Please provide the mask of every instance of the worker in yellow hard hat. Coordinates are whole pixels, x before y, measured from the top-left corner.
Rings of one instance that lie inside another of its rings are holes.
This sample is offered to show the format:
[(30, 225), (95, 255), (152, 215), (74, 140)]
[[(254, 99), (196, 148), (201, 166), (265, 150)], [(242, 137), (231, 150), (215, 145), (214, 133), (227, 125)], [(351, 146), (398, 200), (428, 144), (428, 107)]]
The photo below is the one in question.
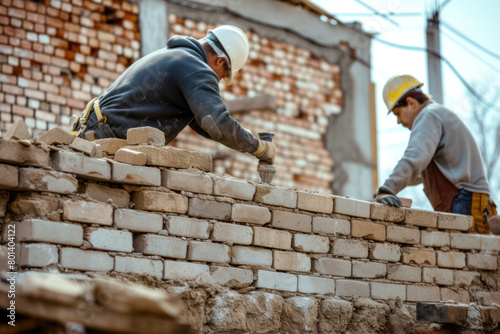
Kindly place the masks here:
[(236, 150), (249, 153), (261, 160), (272, 163), (276, 154), (276, 149), (273, 143), (258, 139), (230, 116), (220, 94), (219, 83), (222, 79), (226, 85), (231, 84), (234, 76), (246, 63), (249, 53), (249, 44), (246, 34), (236, 26), (223, 25), (208, 31), (206, 36), (200, 40), (184, 36), (175, 36), (169, 39), (166, 47), (144, 56), (133, 64), (99, 97), (91, 101), (80, 117), (75, 117), (73, 121), (73, 133), (81, 137), (85, 137), (91, 134), (97, 139), (106, 138), (126, 138), (127, 129), (148, 126), (158, 128), (164, 132), (167, 145), (188, 125), (199, 134)]
[(388, 113), (392, 112), (397, 117), (398, 123), (411, 130), (409, 142), (403, 156), (399, 161), (390, 175), (378, 189), (375, 198), (378, 202), (394, 206), (402, 205), (396, 194), (409, 185), (424, 184), (424, 191), (433, 207), (437, 211), (471, 215), (475, 218), (470, 232), (500, 234), (500, 218), (497, 214), (496, 207), (491, 197), (484, 165), (479, 149), (470, 131), (455, 113), (432, 100), (430, 96), (423, 93), (421, 89), (423, 84), (411, 75), (398, 75), (389, 79), (383, 90), (383, 99), (388, 109)]

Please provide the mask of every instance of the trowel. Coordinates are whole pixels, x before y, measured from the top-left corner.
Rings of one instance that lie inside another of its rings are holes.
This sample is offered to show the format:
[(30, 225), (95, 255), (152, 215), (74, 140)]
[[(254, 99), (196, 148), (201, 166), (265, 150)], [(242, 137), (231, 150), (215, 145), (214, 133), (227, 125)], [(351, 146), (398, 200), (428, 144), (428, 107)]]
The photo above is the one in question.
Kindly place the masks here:
[[(267, 163), (267, 162), (261, 160), (258, 164), (257, 170), (261, 179), (262, 182), (270, 184), (276, 172), (276, 168), (275, 165)], [(272, 142), (274, 135), (274, 133), (268, 132), (259, 132), (258, 134), (260, 139), (264, 141), (271, 142)]]

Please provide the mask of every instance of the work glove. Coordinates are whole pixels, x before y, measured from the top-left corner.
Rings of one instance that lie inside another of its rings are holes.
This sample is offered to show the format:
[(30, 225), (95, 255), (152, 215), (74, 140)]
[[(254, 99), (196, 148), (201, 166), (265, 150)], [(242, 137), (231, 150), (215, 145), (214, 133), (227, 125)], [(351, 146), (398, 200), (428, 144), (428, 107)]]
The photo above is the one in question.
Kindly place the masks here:
[(394, 195), (387, 193), (382, 192), (381, 190), (378, 190), (376, 196), (375, 195), (375, 200), (380, 203), (397, 207), (401, 207), (402, 203), (399, 198), (398, 198)]
[(276, 154), (276, 146), (271, 142), (260, 140), (259, 141), (259, 145), (256, 151), (252, 153), (250, 153), (259, 159), (273, 165)]

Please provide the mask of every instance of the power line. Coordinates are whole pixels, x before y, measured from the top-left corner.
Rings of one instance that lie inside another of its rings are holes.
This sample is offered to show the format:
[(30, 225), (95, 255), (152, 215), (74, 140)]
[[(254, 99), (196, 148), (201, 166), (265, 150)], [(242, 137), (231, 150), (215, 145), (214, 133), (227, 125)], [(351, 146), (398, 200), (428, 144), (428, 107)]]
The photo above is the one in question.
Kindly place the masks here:
[(356, 2), (367, 8), (378, 15), (384, 18), (388, 21), (399, 27), (399, 24), (395, 21), (393, 20), (385, 14), (378, 11), (374, 8), (372, 7), (360, 0), (353, 0)]

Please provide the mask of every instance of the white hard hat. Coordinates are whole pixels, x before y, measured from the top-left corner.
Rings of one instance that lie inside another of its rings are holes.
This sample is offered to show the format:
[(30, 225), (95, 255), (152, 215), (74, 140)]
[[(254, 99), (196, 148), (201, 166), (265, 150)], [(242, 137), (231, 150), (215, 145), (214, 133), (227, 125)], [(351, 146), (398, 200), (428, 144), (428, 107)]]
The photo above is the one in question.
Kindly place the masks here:
[(228, 55), (230, 63), (229, 66), (230, 71), (229, 76), (223, 78), (226, 85), (231, 84), (235, 73), (243, 67), (247, 60), (249, 53), (249, 43), (246, 35), (240, 28), (230, 25), (223, 25), (212, 30), (208, 30), (207, 35), (211, 33), (215, 36), (223, 48), (225, 53)]
[(383, 96), (384, 102), (388, 109), (389, 114), (397, 104), (401, 98), (414, 89), (422, 87), (423, 83), (422, 83), (414, 77), (410, 75), (397, 75), (390, 78), (385, 85), (383, 89)]

